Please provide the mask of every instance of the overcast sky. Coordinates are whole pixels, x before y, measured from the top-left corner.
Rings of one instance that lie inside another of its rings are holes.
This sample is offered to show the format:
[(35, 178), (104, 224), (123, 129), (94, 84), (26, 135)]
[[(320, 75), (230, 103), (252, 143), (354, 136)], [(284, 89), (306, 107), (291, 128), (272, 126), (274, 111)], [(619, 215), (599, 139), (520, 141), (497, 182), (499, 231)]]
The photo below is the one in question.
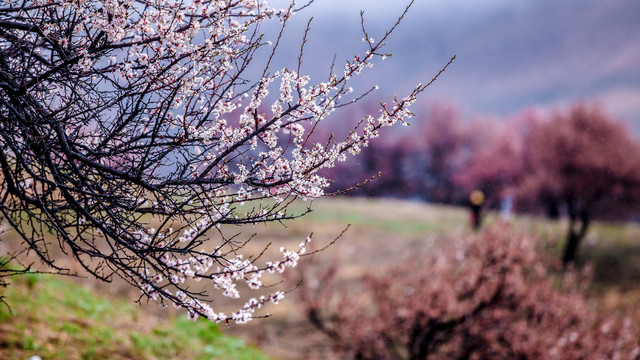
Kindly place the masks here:
[[(429, 19), (446, 18), (453, 15), (468, 18), (481, 17), (503, 9), (517, 7), (532, 0), (515, 1), (504, 0), (415, 0), (409, 16), (418, 17), (425, 17)], [(410, 2), (409, 0), (315, 0), (305, 11), (302, 15), (317, 16), (336, 16), (340, 18), (358, 18), (360, 9), (366, 12), (366, 17), (372, 20), (377, 20), (401, 13)], [(291, 1), (283, 0), (275, 0), (270, 2), (271, 6), (286, 7)], [(306, 4), (309, 0), (298, 0), (295, 5), (299, 6)]]
[[(323, 12), (352, 11), (364, 10), (373, 14), (385, 14), (390, 10), (402, 9), (410, 1), (395, 0), (315, 0), (312, 6), (314, 11)], [(484, 0), (480, 1), (476, 0), (415, 0), (414, 4), (415, 8), (427, 9), (441, 11), (457, 11), (462, 10), (466, 11), (474, 9), (482, 11), (489, 11), (492, 9), (510, 6), (517, 2), (509, 0)], [(270, 1), (270, 4), (284, 7), (289, 1), (280, 0)], [(303, 0), (296, 2), (301, 5), (307, 3)]]

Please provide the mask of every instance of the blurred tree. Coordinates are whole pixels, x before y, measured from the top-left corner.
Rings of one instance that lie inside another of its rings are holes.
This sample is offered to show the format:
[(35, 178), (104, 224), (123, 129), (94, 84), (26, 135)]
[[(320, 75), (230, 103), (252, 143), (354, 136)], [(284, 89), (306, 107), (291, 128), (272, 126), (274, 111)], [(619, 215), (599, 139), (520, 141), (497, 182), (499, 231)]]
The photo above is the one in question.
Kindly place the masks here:
[(522, 156), (524, 136), (528, 123), (524, 121), (519, 117), (513, 120), (500, 122), (489, 119), (477, 119), (468, 131), (474, 135), (473, 145), (468, 156), (465, 160), (464, 165), (460, 167), (454, 176), (454, 183), (468, 193), (476, 189), (483, 191), (487, 197), (488, 206), (492, 206), (512, 188), (519, 180), (524, 169)]
[(589, 273), (564, 272), (561, 283), (545, 271), (547, 265), (537, 253), (538, 239), (515, 234), (500, 225), (478, 235), (443, 239), (436, 251), (430, 248), (410, 259), (362, 280), (361, 286), (339, 283), (335, 268), (326, 264), (311, 266), (308, 262), (304, 267), (304, 280), (300, 293), (308, 323), (324, 336), (319, 348), (326, 350), (318, 358), (389, 360), (460, 359), (636, 359), (640, 354), (640, 332), (632, 319), (633, 313), (615, 313), (595, 310), (581, 292), (588, 283)]
[(540, 122), (537, 126), (533, 126), (525, 141), (523, 152), (523, 174), (518, 185), (520, 197), (531, 201), (540, 202), (548, 210), (560, 205), (565, 207), (569, 221), (569, 228), (562, 258), (563, 264), (567, 265), (576, 259), (579, 246), (587, 231), (590, 222), (595, 218), (622, 218), (640, 204), (640, 146), (629, 134), (627, 129), (600, 111), (597, 107), (578, 104), (567, 111), (554, 114), (549, 120)]
[(411, 181), (415, 181), (420, 185), (419, 192), (431, 201), (451, 204), (457, 203), (466, 198), (466, 194), (462, 193), (454, 182), (454, 174), (459, 171), (469, 153), (472, 137), (462, 122), (460, 110), (454, 105), (434, 102), (429, 105), (427, 113), (422, 119), (423, 126), (421, 131), (415, 131), (410, 139), (405, 142), (411, 145), (409, 156), (418, 161), (410, 161), (413, 165), (407, 175)]
[[(412, 147), (415, 132), (410, 132), (408, 136), (405, 131), (394, 129), (393, 133), (388, 133), (385, 137), (377, 139), (362, 150), (360, 156), (351, 158), (343, 162), (337, 163), (334, 167), (322, 170), (321, 174), (331, 179), (330, 191), (342, 193), (351, 196), (390, 197), (406, 197), (415, 195), (417, 190), (415, 185), (408, 176), (407, 165), (419, 167), (421, 163), (414, 163), (411, 157), (416, 150)], [(330, 133), (334, 135), (348, 134), (351, 128), (357, 124), (357, 117), (341, 119), (336, 125), (329, 122), (319, 125), (317, 133)], [(378, 105), (371, 102), (363, 102), (358, 109), (358, 113), (370, 113), (375, 111)], [(354, 185), (354, 179), (359, 183)], [(416, 123), (422, 123), (419, 119)]]
[[(407, 195), (411, 191), (407, 187), (405, 176), (402, 166), (404, 162), (406, 153), (406, 147), (399, 136), (400, 130), (374, 141), (367, 146), (361, 149), (360, 156), (350, 158), (343, 162), (336, 163), (333, 167), (324, 169), (319, 173), (332, 181), (328, 191), (335, 192), (351, 196), (364, 196), (379, 197), (383, 196), (402, 197)], [(328, 122), (319, 126), (315, 134), (323, 134), (330, 136), (347, 136), (353, 127), (357, 126), (359, 115), (341, 119), (336, 123)], [(355, 109), (350, 107), (351, 114), (363, 114), (375, 112), (378, 106), (371, 102), (364, 102)]]
[(357, 177), (364, 181), (376, 177), (372, 181), (368, 181), (349, 193), (353, 195), (409, 197), (419, 198), (434, 202), (447, 203), (463, 203), (467, 195), (455, 184), (453, 176), (462, 166), (471, 148), (471, 142), (461, 118), (459, 109), (455, 106), (435, 102), (424, 108), (418, 120), (406, 131), (397, 130), (395, 137), (388, 136), (363, 150), (363, 155), (329, 169), (335, 182), (332, 189), (337, 190), (351, 186), (352, 182), (340, 180)]

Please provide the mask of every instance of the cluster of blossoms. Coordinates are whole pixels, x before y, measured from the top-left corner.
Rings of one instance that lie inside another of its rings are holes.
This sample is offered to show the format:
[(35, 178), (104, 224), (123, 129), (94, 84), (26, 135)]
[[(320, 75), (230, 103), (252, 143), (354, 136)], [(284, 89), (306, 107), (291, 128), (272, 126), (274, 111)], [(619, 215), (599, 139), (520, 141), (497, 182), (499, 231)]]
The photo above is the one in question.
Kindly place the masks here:
[[(229, 316), (214, 312), (208, 304), (216, 291), (233, 299), (241, 296), (235, 284), (245, 282), (249, 290), (260, 290), (262, 273), (279, 272), (296, 265), (305, 248), (305, 241), (297, 252), (283, 251), (281, 260), (257, 265), (255, 258), (242, 256), (245, 243), (224, 235), (225, 225), (254, 224), (295, 218), (285, 210), (296, 197), (307, 200), (321, 197), (330, 181), (317, 172), (360, 152), (381, 130), (412, 116), (408, 108), (428, 85), (418, 85), (409, 95), (381, 108), (379, 116), (366, 116), (345, 139), (330, 138), (322, 144), (311, 140), (316, 125), (340, 107), (355, 100), (348, 80), (372, 65), (375, 58), (384, 56), (382, 44), (402, 18), (377, 42), (366, 34), (366, 51), (347, 62), (343, 73), (331, 75), (327, 82), (313, 83), (310, 77), (288, 68), (273, 72), (269, 66), (282, 32), (271, 47), (259, 30), (263, 22), (272, 19), (285, 24), (295, 9), (275, 9), (258, 0), (6, 0), (0, 7), (0, 74), (2, 96), (0, 133), (0, 159), (7, 188), (2, 189), (0, 209), (24, 240), (47, 263), (55, 268), (44, 238), (47, 229), (55, 229), (59, 241), (93, 275), (107, 280), (115, 273), (142, 290), (146, 297), (187, 309), (192, 318), (201, 315), (215, 321), (247, 322), (256, 308), (282, 298), (281, 291), (248, 301), (239, 311)], [(265, 51), (271, 51), (267, 64), (255, 82), (245, 80), (256, 70), (249, 66)], [(190, 290), (193, 281), (207, 279), (211, 286), (205, 291)], [(27, 212), (40, 226), (26, 225), (20, 217)]]
[[(284, 292), (276, 291), (268, 295), (250, 298), (242, 308), (229, 315), (222, 312), (215, 312), (208, 302), (198, 298), (192, 293), (185, 290), (178, 290), (173, 293), (171, 287), (181, 289), (180, 284), (190, 281), (210, 280), (214, 288), (222, 291), (222, 295), (229, 298), (241, 298), (237, 285), (238, 281), (244, 282), (249, 289), (258, 290), (263, 286), (261, 279), (266, 274), (282, 273), (288, 268), (292, 268), (296, 266), (301, 255), (306, 254), (306, 247), (311, 240), (309, 236), (305, 241), (301, 242), (297, 251), (291, 251), (281, 248), (282, 258), (277, 261), (268, 261), (261, 267), (257, 266), (253, 261), (245, 259), (239, 254), (232, 258), (227, 257), (223, 266), (218, 265), (213, 270), (214, 258), (203, 254), (198, 257), (185, 260), (167, 252), (162, 255), (161, 260), (166, 266), (163, 272), (171, 274), (166, 278), (160, 273), (152, 274), (147, 270), (138, 285), (145, 295), (154, 300), (161, 298), (170, 299), (175, 307), (188, 309), (189, 318), (195, 320), (201, 315), (214, 322), (223, 322), (233, 321), (237, 323), (245, 323), (251, 320), (255, 311), (259, 309), (266, 303), (276, 304), (284, 298)], [(222, 258), (222, 254), (214, 253), (215, 257)]]

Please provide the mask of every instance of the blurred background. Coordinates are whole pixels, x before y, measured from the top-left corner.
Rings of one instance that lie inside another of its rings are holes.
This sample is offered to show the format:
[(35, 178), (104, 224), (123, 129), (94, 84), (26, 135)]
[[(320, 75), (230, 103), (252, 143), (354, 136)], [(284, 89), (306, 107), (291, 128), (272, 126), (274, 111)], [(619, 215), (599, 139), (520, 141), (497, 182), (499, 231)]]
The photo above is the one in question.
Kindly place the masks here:
[[(639, 358), (640, 313), (637, 304), (640, 298), (640, 39), (640, 2), (633, 0), (484, 0), (416, 0), (384, 49), (393, 55), (352, 80), (355, 97), (378, 85), (379, 89), (329, 119), (316, 133), (325, 140), (331, 132), (346, 135), (365, 114), (376, 114), (381, 103), (409, 94), (418, 83), (428, 83), (455, 54), (457, 59), (419, 99), (410, 127), (400, 127), (372, 142), (359, 156), (323, 173), (333, 181), (327, 192), (339, 195), (314, 201), (311, 214), (290, 223), (256, 227), (222, 229), (229, 232), (259, 233), (252, 245), (257, 254), (268, 244), (293, 247), (313, 231), (317, 250), (332, 242), (351, 223), (350, 227), (336, 243), (311, 258), (284, 286), (292, 291), (281, 305), (264, 310), (274, 316), (242, 326), (216, 326), (205, 321), (189, 323), (182, 312), (145, 303), (141, 307), (132, 305), (140, 291), (120, 281), (109, 284), (82, 278), (85, 289), (51, 278), (24, 277), (5, 290), (13, 311), (0, 307), (0, 356), (87, 359), (257, 358), (288, 359), (317, 358), (348, 358), (353, 354), (339, 338), (371, 345), (388, 329), (398, 329), (398, 345), (414, 324), (391, 320), (424, 316), (424, 308), (441, 309), (428, 320), (441, 325), (458, 316), (470, 318), (469, 324), (440, 333), (444, 347), (434, 348), (434, 355), (447, 359), (460, 334), (483, 337), (486, 329), (504, 329), (511, 334), (520, 331), (527, 314), (541, 312), (548, 321), (528, 328), (521, 336), (534, 342), (529, 351), (550, 348), (548, 344), (578, 331), (587, 343), (574, 348), (607, 358), (617, 350), (622, 358)], [(313, 16), (301, 72), (310, 74), (312, 82), (325, 80), (334, 61), (340, 73), (345, 60), (366, 51), (360, 20), (361, 9), (369, 36), (379, 40), (394, 23), (409, 1), (369, 0), (315, 0), (291, 19), (271, 69), (295, 66), (307, 20)], [(486, 274), (485, 279), (500, 278), (491, 266), (480, 266), (491, 258), (522, 277), (506, 280), (517, 303), (495, 301), (487, 318), (465, 298), (484, 304), (496, 284), (476, 279), (473, 274)], [(391, 289), (390, 300), (409, 299), (414, 303), (389, 303), (386, 308), (403, 310), (402, 314), (381, 313), (375, 295)], [(10, 250), (21, 246), (8, 232), (0, 246)], [(304, 213), (309, 203), (293, 203), (292, 212)], [(460, 289), (477, 280), (478, 286), (460, 296)], [(490, 252), (474, 252), (477, 244), (489, 244)], [(269, 3), (285, 9), (290, 1), (274, 0)], [(270, 34), (279, 30), (276, 23), (263, 29)], [(555, 358), (590, 358), (563, 353)], [(523, 358), (546, 358), (525, 351)], [(501, 251), (512, 243), (519, 248), (511, 252)], [(215, 306), (235, 308), (223, 300)], [(492, 351), (496, 342), (480, 346)], [(258, 345), (246, 353), (246, 343)], [(423, 305), (441, 295), (440, 302)], [(245, 339), (227, 338), (225, 332)], [(521, 250), (524, 260), (512, 255)], [(551, 315), (545, 309), (561, 309)], [(588, 347), (603, 344), (604, 350)], [(62, 262), (75, 270), (79, 266)]]

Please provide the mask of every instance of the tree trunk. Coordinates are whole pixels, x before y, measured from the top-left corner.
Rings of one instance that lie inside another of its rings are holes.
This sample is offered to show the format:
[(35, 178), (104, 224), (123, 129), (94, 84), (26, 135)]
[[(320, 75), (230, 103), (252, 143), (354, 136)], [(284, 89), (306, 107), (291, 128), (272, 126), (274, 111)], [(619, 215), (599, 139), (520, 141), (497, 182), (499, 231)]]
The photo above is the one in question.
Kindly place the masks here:
[[(574, 214), (570, 213), (569, 231), (568, 231), (566, 243), (564, 249), (562, 261), (564, 269), (571, 263), (575, 262), (577, 255), (579, 246), (586, 233), (590, 220), (587, 209), (582, 209), (579, 217)], [(577, 230), (575, 226), (579, 226)]]

